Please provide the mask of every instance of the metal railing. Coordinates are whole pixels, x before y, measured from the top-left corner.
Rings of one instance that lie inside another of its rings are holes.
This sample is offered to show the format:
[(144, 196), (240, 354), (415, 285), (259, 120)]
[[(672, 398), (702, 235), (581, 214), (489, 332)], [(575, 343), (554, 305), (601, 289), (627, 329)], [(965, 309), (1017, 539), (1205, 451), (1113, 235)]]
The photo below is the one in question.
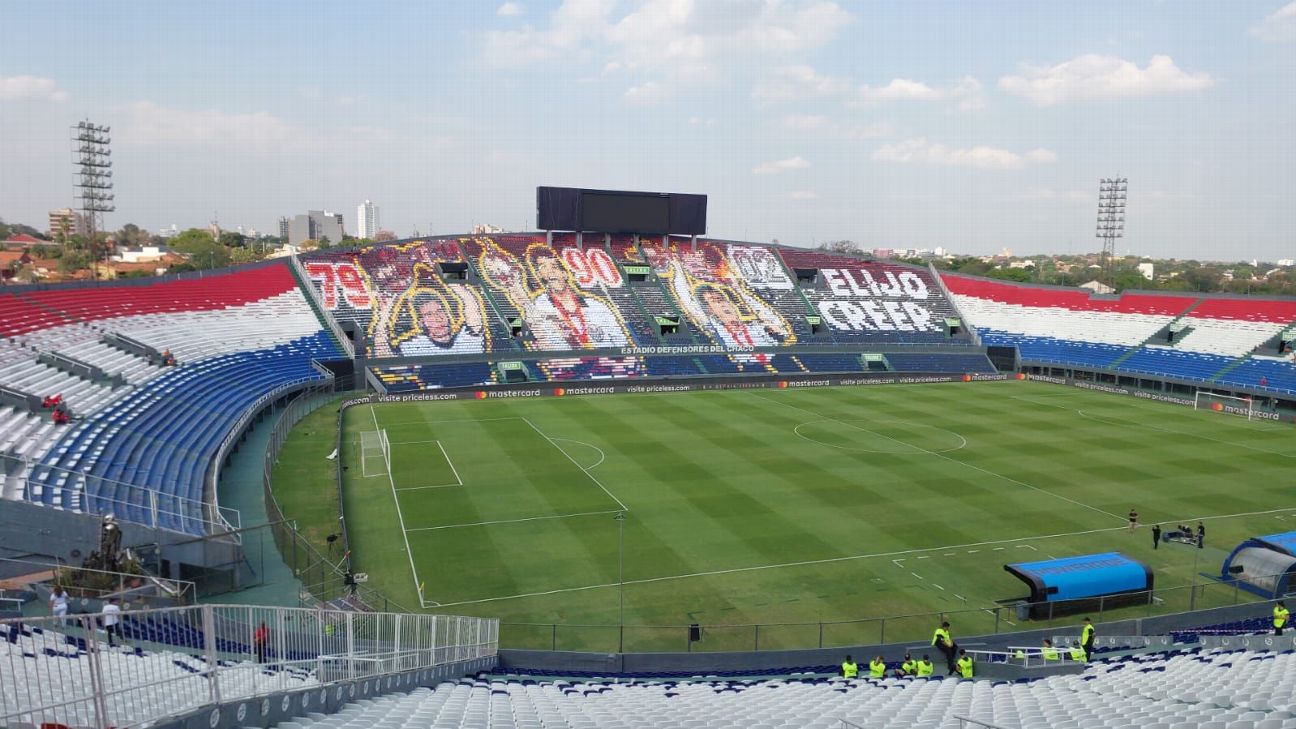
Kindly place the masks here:
[[(136, 599), (163, 598), (185, 604), (196, 601), (198, 593), (194, 583), (187, 580), (165, 579), (146, 574), (111, 571), (26, 559), (0, 558), (0, 562), (16, 569), (30, 569), (32, 574), (38, 574), (42, 577), (30, 586), (44, 599), (48, 599), (48, 593), (54, 585), (61, 585), (67, 592), (70, 600), (83, 599), (101, 599), (110, 596), (118, 596), (124, 599)], [(47, 578), (43, 576), (45, 572), (50, 573)]]
[(480, 618), (389, 613), (359, 613), (291, 608), (206, 605), (121, 613), (116, 625), (106, 626), (104, 615), (72, 615), (62, 618), (0, 620), (0, 725), (21, 723), (105, 727), (140, 727), (215, 704), (292, 690), (433, 667), (494, 656), (498, 648), (498, 621)]
[(320, 314), (325, 324), (333, 334), (343, 349), (348, 359), (355, 359), (354, 345), (347, 336), (329, 310), (324, 307), (314, 286), (311, 278), (306, 272), (297, 255), (294, 254), (288, 257), (293, 268), (296, 273), (303, 292)]
[[(1141, 618), (1264, 601), (1237, 582), (1210, 581), (1088, 600), (977, 606), (954, 610), (831, 621), (715, 625), (699, 624), (580, 624), (504, 622), (501, 626), (504, 646), (511, 648), (562, 651), (617, 652), (622, 645), (625, 652), (699, 652), (779, 650), (846, 647), (903, 643), (929, 646), (934, 627), (947, 619), (959, 635), (986, 635), (1037, 629), (1078, 628), (1081, 617), (1088, 616), (1095, 622)], [(690, 640), (693, 630), (700, 631), (701, 641)]]
[[(26, 473), (23, 477), (23, 493), (27, 501), (61, 510), (98, 516), (112, 514), (121, 520), (149, 527), (185, 533), (211, 534), (239, 529), (242, 515), (237, 510), (118, 480), (89, 474), (78, 470), (43, 464), (24, 457), (0, 454), (0, 458), (8, 458), (19, 462)], [(38, 472), (42, 479), (33, 478)]]

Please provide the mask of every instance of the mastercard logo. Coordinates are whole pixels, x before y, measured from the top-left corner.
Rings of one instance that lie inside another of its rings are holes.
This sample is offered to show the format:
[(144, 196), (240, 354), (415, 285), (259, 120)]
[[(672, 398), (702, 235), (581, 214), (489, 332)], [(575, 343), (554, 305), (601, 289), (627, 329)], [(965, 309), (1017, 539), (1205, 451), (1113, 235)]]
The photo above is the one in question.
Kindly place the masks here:
[(962, 378), (963, 383), (964, 382), (968, 382), (972, 381), (972, 379), (971, 375), (967, 374), (965, 374)]
[(1223, 411), (1224, 407), (1221, 403), (1213, 403), (1210, 408), (1214, 411)]
[(476, 391), (475, 396), (479, 400), (487, 398), (487, 393), (484, 391)]
[(566, 390), (563, 388), (556, 388), (552, 391), (554, 396), (561, 396), (565, 395)]
[(1027, 379), (1027, 377), (1025, 373), (1017, 373), (1015, 377), (1016, 377), (1017, 380), (1023, 380)]
[(788, 388), (788, 382), (786, 381), (779, 381), (778, 384), (778, 388), (780, 389), (784, 389)]

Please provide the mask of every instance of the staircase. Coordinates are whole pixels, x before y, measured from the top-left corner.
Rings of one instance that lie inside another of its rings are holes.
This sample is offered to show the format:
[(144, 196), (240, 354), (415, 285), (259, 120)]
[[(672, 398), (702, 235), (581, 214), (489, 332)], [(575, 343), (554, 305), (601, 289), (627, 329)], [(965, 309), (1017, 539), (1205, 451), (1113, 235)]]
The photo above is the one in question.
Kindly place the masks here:
[(318, 292), (304, 271), (298, 258), (294, 255), (289, 257), (291, 263), (290, 268), (299, 287), (322, 326), (330, 332), (331, 337), (348, 359), (355, 359), (354, 345), (341, 329), (336, 320), (321, 304), (318, 299)]
[(1165, 341), (1164, 333), (1187, 318), (1187, 315), (1203, 302), (1203, 298), (1198, 298), (1174, 319), (1156, 332), (1120, 356), (1109, 365), (1109, 369), (1116, 369), (1121, 364), (1147, 345)]

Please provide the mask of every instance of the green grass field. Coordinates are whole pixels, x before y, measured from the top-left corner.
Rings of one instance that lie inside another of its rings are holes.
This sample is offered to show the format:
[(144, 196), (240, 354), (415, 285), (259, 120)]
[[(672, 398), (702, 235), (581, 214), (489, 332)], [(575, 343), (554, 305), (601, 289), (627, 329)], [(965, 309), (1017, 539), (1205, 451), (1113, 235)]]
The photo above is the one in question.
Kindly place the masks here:
[[(344, 424), (344, 500), (355, 569), (370, 574), (372, 585), (408, 607), (420, 605), (439, 612), (501, 617), (505, 646), (615, 651), (620, 613), (617, 512), (624, 510), (624, 621), (626, 650), (685, 650), (683, 628), (691, 622), (708, 626), (700, 650), (734, 650), (926, 639), (938, 612), (951, 613), (957, 634), (1013, 629), (1016, 617), (995, 602), (1025, 594), (1025, 586), (1003, 570), (1003, 564), (1117, 549), (1154, 568), (1159, 599), (1154, 607), (1122, 608), (1106, 618), (1224, 604), (1249, 597), (1195, 575), (1217, 572), (1228, 550), (1248, 536), (1296, 529), (1287, 470), (1296, 462), (1290, 427), (1042, 383), (999, 382), (395, 404), (350, 408)], [(331, 424), (337, 415), (331, 407), (303, 421), (286, 448), (274, 481), (279, 502), (318, 539), (332, 527)], [(1154, 551), (1148, 528), (1128, 533), (1125, 514), (1134, 506), (1145, 524), (1206, 521), (1206, 549), (1170, 544)], [(390, 470), (370, 462), (371, 477), (360, 473), (359, 433), (383, 428), (390, 443)]]

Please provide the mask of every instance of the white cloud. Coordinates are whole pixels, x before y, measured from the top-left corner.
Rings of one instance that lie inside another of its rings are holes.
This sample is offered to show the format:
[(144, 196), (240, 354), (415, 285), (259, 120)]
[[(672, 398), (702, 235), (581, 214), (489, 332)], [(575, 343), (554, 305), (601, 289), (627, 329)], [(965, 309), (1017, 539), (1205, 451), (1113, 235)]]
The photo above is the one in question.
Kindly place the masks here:
[(800, 191), (793, 191), (788, 194), (788, 199), (796, 201), (804, 201), (817, 199), (819, 197), (817, 192), (812, 190), (804, 190)]
[(27, 75), (17, 75), (13, 76), (0, 76), (0, 101), (39, 101), (62, 102), (69, 100), (69, 94), (65, 91), (58, 88), (57, 82), (50, 78)]
[(1296, 0), (1284, 6), (1268, 16), (1258, 25), (1252, 28), (1252, 33), (1263, 40), (1273, 42), (1296, 41)]
[(1020, 75), (1005, 76), (999, 80), (999, 87), (1009, 93), (1026, 98), (1039, 106), (1045, 107), (1083, 100), (1133, 98), (1170, 93), (1194, 91), (1211, 87), (1215, 83), (1207, 73), (1189, 73), (1179, 69), (1168, 55), (1154, 55), (1145, 68), (1139, 68), (1136, 63), (1111, 56), (1085, 54), (1053, 66), (1037, 66), (1023, 65)]
[(883, 86), (862, 85), (856, 91), (849, 105), (855, 108), (862, 108), (888, 102), (919, 101), (956, 101), (960, 111), (970, 111), (983, 108), (985, 104), (982, 83), (974, 77), (966, 76), (951, 84), (943, 86), (933, 86), (923, 82), (910, 79), (896, 78)]
[(142, 101), (129, 104), (125, 121), (119, 127), (119, 135), (126, 141), (173, 143), (217, 142), (253, 144), (276, 144), (299, 138), (300, 132), (280, 118), (267, 112), (229, 113), (214, 110), (192, 111), (164, 107), (149, 101)]
[(770, 76), (758, 82), (752, 91), (752, 98), (761, 103), (781, 103), (813, 98), (841, 96), (849, 92), (851, 85), (847, 79), (828, 76), (820, 74), (812, 67), (805, 65), (794, 65), (779, 68)]
[(888, 122), (875, 122), (868, 124), (855, 124), (821, 115), (793, 114), (782, 117), (778, 124), (787, 131), (847, 140), (873, 139), (888, 136), (894, 133), (893, 125)]
[(515, 2), (506, 2), (497, 9), (496, 14), (497, 16), (506, 17), (513, 17), (521, 15), (523, 13), (523, 9), (521, 5)]
[(1022, 153), (981, 145), (965, 148), (951, 148), (941, 144), (928, 142), (925, 138), (914, 138), (883, 146), (873, 152), (872, 160), (911, 164), (967, 167), (1004, 170), (1020, 169), (1032, 164), (1052, 163), (1058, 158), (1054, 152), (1041, 148)]
[(670, 90), (657, 81), (649, 81), (629, 88), (623, 95), (624, 102), (636, 106), (654, 106), (662, 103), (670, 98)]
[(824, 0), (749, 0), (727, 3), (701, 2), (694, 0), (646, 0), (623, 11), (615, 0), (566, 0), (549, 15), (547, 27), (486, 32), (484, 49), (489, 64), (515, 67), (545, 61), (593, 62), (606, 73), (620, 72), (693, 81), (712, 77), (748, 58), (774, 56), (820, 47), (833, 39), (839, 30), (851, 21), (851, 16), (835, 3)]
[(1021, 195), (1021, 199), (1029, 201), (1053, 201), (1073, 203), (1088, 203), (1096, 199), (1096, 193), (1090, 193), (1079, 190), (1057, 190), (1050, 188), (1029, 188)]
[(753, 173), (758, 174), (770, 174), (800, 169), (804, 169), (809, 167), (810, 163), (800, 156), (795, 156), (787, 159), (768, 161), (760, 164), (753, 168)]

